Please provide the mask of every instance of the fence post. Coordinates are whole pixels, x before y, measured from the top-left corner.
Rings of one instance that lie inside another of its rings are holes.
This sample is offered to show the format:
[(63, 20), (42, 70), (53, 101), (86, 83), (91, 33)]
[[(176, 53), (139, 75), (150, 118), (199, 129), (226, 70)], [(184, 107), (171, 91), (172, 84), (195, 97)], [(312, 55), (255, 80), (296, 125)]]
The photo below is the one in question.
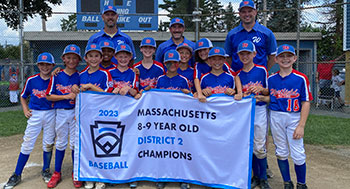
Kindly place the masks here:
[(24, 84), (24, 66), (23, 45), (23, 0), (20, 0), (19, 3), (19, 29), (20, 47), (20, 77), (20, 88), (22, 88), (23, 90)]
[(346, 71), (345, 76), (345, 104), (350, 105), (350, 63), (348, 63), (350, 60), (350, 51), (346, 51), (345, 53), (345, 57), (346, 61), (345, 66)]

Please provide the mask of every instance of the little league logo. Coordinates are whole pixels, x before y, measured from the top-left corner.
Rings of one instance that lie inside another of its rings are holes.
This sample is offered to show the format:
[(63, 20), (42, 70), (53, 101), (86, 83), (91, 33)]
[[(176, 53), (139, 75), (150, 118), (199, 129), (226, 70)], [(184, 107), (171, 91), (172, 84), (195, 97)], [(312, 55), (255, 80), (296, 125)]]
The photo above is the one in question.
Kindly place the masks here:
[(246, 6), (249, 2), (248, 1), (244, 1), (244, 3)]
[(121, 125), (120, 121), (114, 122), (116, 121), (95, 121), (95, 125), (90, 125), (92, 141), (93, 143), (95, 157), (119, 157), (121, 154), (123, 137), (125, 126), (126, 125)]
[(96, 45), (92, 45), (89, 47), (93, 48), (96, 48)]
[(214, 52), (216, 53), (220, 53), (220, 49), (215, 49)]
[(150, 39), (147, 39), (146, 42), (147, 44), (151, 43)]
[(283, 47), (282, 45), (283, 50), (289, 50), (289, 46), (284, 45)]
[(45, 56), (44, 54), (42, 57), (42, 60), (46, 60), (47, 58), (46, 54)]
[(243, 47), (245, 48), (248, 47), (248, 43), (243, 43), (242, 46)]
[(76, 48), (72, 46), (71, 48), (70, 46), (70, 50), (75, 51), (76, 49)]
[(180, 19), (175, 19), (176, 22), (180, 22)]
[(104, 42), (105, 47), (106, 46), (109, 46), (109, 42)]
[(203, 42), (199, 42), (199, 46), (203, 46)]
[(124, 49), (127, 47), (125, 45), (121, 45), (121, 48)]
[(175, 55), (172, 53), (170, 53), (168, 54), (169, 58), (171, 58)]

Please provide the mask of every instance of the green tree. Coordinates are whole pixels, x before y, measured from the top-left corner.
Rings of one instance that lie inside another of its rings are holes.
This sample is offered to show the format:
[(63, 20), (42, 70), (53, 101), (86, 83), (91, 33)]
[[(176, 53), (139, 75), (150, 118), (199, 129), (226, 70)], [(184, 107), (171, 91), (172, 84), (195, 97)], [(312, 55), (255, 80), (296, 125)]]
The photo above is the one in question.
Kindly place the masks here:
[(220, 32), (224, 31), (225, 26), (224, 25), (224, 12), (223, 5), (221, 5), (220, 1), (216, 0), (205, 0), (204, 3), (203, 10), (203, 14), (206, 14), (211, 16), (202, 17), (201, 27), (202, 31), (209, 32)]
[(233, 7), (230, 1), (228, 5), (225, 9), (225, 14), (223, 18), (224, 22), (224, 24), (226, 31), (229, 31), (235, 27), (239, 24), (239, 19), (235, 14), (231, 14), (235, 12), (233, 9)]
[[(52, 12), (52, 8), (49, 6), (55, 5), (59, 5), (63, 2), (60, 0), (23, 0), (23, 10), (24, 8), (23, 19), (25, 21), (27, 21), (29, 17), (34, 18), (35, 14), (39, 14), (42, 18), (46, 20), (47, 18), (51, 16)], [(0, 18), (4, 19), (8, 27), (12, 28), (13, 29), (18, 29), (19, 23), (19, 12), (16, 10), (19, 10), (19, 0), (8, 0), (4, 1), (1, 1), (0, 6)]]
[(77, 31), (77, 17), (76, 13), (73, 14), (68, 16), (68, 19), (62, 18), (61, 20), (61, 24), (60, 24), (62, 32), (63, 31)]

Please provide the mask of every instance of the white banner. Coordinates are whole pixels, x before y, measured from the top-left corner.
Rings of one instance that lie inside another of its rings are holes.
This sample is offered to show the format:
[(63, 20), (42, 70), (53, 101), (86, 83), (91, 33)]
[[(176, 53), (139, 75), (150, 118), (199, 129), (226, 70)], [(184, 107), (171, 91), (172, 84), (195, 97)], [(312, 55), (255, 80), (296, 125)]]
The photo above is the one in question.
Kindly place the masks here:
[(231, 97), (222, 95), (208, 98), (206, 103), (202, 103), (190, 96), (179, 92), (171, 92), (164, 90), (154, 90), (143, 93), (142, 99), (136, 100), (130, 97), (105, 93), (87, 92), (78, 94), (76, 109), (76, 116), (78, 125), (76, 141), (74, 177), (81, 181), (93, 181), (113, 183), (122, 183), (145, 180), (150, 181), (184, 182), (214, 187), (250, 188), (251, 168), (251, 162), (253, 147), (253, 132), (255, 100), (250, 97), (237, 102)]

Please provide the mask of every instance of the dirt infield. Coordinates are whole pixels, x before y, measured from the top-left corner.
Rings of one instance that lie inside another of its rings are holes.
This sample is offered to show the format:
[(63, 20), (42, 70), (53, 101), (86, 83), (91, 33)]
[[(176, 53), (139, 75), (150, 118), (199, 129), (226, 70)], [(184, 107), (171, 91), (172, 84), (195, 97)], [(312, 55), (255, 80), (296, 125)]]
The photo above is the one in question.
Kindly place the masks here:
[[(313, 189), (346, 188), (350, 187), (350, 147), (336, 146), (328, 146), (324, 147), (320, 146), (306, 145), (307, 161), (307, 181), (309, 188)], [(22, 135), (15, 135), (17, 136), (5, 137), (0, 138), (0, 157), (1, 161), (0, 166), (0, 188), (2, 188), (14, 170), (20, 149), (20, 147), (22, 140)], [(46, 185), (43, 181), (40, 175), (42, 160), (41, 135), (37, 140), (35, 148), (31, 155), (22, 175), (22, 182), (15, 188), (22, 189), (29, 189), (46, 188)], [(272, 188), (283, 188), (282, 181), (274, 154), (274, 146), (270, 143), (268, 157), (269, 165), (275, 176), (271, 179), (269, 181)], [(67, 151), (65, 157), (62, 171), (63, 173), (62, 181), (57, 188), (64, 189), (74, 188), (71, 179), (71, 171), (72, 167), (71, 162), (71, 156), (70, 151)], [(155, 184), (151, 182), (141, 182), (138, 188), (155, 188)], [(128, 188), (128, 185), (124, 184), (107, 187), (109, 188)], [(179, 188), (177, 183), (168, 184), (166, 188)], [(294, 171), (292, 171), (292, 180), (296, 181)], [(200, 186), (191, 185), (191, 188), (205, 188)], [(54, 168), (54, 157), (50, 168)], [(294, 168), (291, 164), (290, 170), (294, 170)]]

